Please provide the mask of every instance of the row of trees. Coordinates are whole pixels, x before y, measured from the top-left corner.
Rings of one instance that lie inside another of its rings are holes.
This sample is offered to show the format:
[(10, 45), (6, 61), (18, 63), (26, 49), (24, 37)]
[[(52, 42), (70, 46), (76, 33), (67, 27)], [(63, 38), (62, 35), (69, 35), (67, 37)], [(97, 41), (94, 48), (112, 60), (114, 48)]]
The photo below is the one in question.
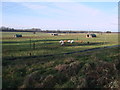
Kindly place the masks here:
[(0, 31), (13, 32), (38, 32), (42, 30), (40, 29), (35, 28), (27, 29), (17, 29), (6, 27), (2, 26), (1, 28), (0, 26)]
[[(24, 29), (17, 29), (6, 27), (2, 27), (1, 26), (0, 31), (9, 32), (38, 32), (51, 33), (88, 33), (87, 29), (86, 31), (81, 31), (75, 30), (77, 31), (67, 30), (42, 30), (38, 28)], [(103, 33), (100, 31), (89, 31), (89, 33)], [(111, 31), (107, 31), (106, 33), (111, 33)]]

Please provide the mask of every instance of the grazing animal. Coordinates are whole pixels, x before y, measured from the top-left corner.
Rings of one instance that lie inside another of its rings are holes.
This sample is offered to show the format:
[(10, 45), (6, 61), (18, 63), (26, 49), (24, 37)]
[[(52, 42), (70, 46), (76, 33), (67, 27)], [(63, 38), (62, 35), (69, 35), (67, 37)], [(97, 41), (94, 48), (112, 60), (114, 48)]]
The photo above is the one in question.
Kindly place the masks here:
[(66, 40), (62, 41), (64, 40), (60, 40), (59, 42), (62, 46), (63, 45), (67, 42), (69, 43), (73, 43), (75, 41), (73, 40), (67, 40), (69, 41)]
[(64, 45), (64, 41), (63, 42), (62, 40), (61, 45)]
[(60, 40), (59, 43), (62, 43), (63, 41), (64, 40)]
[(67, 42), (70, 43), (72, 41), (68, 40)]
[(72, 39), (70, 43), (73, 43), (75, 41), (73, 40)]
[(67, 42), (67, 40), (64, 40), (64, 42)]
[(64, 41), (62, 40), (61, 40), (58, 42), (62, 45), (64, 45)]

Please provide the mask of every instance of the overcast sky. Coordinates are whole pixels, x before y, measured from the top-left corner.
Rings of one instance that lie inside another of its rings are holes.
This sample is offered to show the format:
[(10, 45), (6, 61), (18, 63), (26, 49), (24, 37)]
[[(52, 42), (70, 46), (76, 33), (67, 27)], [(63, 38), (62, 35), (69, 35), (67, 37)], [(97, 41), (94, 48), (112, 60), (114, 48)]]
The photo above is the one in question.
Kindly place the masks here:
[(3, 2), (2, 5), (2, 26), (6, 26), (14, 28), (32, 28), (51, 29), (49, 30), (53, 29), (58, 30), (56, 29), (64, 30), (68, 29), (75, 30), (91, 30), (104, 31), (109, 30), (114, 31), (118, 31), (118, 3), (116, 2), (30, 2), (32, 3), (28, 2)]

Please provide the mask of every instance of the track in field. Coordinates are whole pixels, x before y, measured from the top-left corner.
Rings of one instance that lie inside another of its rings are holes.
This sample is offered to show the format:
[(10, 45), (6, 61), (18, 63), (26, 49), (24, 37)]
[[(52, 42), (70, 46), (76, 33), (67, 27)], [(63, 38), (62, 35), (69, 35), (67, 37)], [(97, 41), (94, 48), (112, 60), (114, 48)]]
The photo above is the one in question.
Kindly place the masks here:
[[(18, 57), (19, 59), (23, 59), (34, 58), (43, 57), (52, 56), (61, 55), (65, 55), (77, 53), (90, 51), (101, 50), (102, 49), (116, 47), (120, 47), (120, 45), (112, 45), (114, 46), (110, 46), (100, 47), (88, 49), (78, 51), (65, 53), (55, 54), (51, 54), (38, 56), (30, 56), (22, 57)], [(16, 58), (10, 58), (12, 59), (7, 59), (10, 60), (16, 60)]]

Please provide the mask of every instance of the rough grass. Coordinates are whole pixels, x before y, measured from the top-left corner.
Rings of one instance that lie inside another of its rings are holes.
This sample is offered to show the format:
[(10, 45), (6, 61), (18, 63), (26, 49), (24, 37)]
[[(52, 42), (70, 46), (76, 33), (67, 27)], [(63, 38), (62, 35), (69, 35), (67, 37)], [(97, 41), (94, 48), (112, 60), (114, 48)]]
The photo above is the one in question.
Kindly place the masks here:
[[(16, 87), (25, 88), (42, 88), (46, 87), (53, 88), (70, 88), (68, 87), (75, 88), (90, 88), (88, 87), (96, 88), (119, 88), (119, 78), (118, 80), (120, 70), (119, 67), (119, 62), (118, 57), (119, 55), (117, 50), (119, 49), (117, 48), (113, 48), (111, 49), (107, 49), (95, 52), (94, 51), (86, 53), (81, 54), (67, 55), (63, 56), (55, 57), (38, 58), (30, 60), (31, 59), (25, 60), (11, 61), (5, 62), (10, 64), (3, 66), (3, 87), (10, 88), (18, 88)], [(103, 58), (100, 57), (103, 56), (103, 53), (107, 54)], [(111, 56), (112, 54), (113, 58), (111, 60)], [(47, 61), (45, 60), (49, 58), (49, 60)], [(48, 83), (48, 82), (52, 82), (53, 83)], [(111, 54), (108, 52), (112, 52)], [(95, 54), (90, 54), (93, 53)], [(105, 59), (107, 58), (108, 60)]]

